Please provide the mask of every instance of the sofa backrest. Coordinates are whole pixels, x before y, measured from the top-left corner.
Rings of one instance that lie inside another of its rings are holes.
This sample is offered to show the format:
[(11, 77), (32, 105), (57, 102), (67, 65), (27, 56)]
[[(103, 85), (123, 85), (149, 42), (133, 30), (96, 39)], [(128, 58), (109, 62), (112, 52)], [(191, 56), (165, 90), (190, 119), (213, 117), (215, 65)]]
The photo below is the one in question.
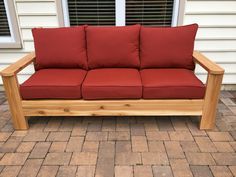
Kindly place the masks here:
[(198, 28), (197, 24), (178, 27), (145, 27), (137, 25), (118, 27), (107, 27), (85, 26), (74, 27), (54, 28), (36, 28), (32, 30), (35, 44), (36, 59), (35, 66), (36, 70), (46, 68), (80, 68), (84, 69), (107, 68), (139, 68), (143, 69), (148, 68), (182, 68), (194, 70), (195, 65), (192, 56), (193, 52), (195, 36)]
[(34, 40), (36, 56), (35, 67), (36, 70), (46, 68), (79, 68), (86, 69), (88, 68), (87, 64), (86, 45), (85, 30), (85, 26), (81, 26), (79, 27), (75, 27), (53, 28), (36, 28), (32, 30)]
[(193, 53), (195, 36), (198, 28), (198, 24), (194, 24), (185, 26), (177, 27), (141, 27), (140, 38), (140, 49), (141, 69), (148, 68), (180, 68), (191, 69), (193, 70), (195, 66), (193, 60), (192, 55)]
[(90, 69), (99, 68), (114, 68), (112, 67), (119, 68), (125, 67), (134, 68), (140, 68), (139, 51), (139, 41), (140, 25), (131, 25), (133, 26), (115, 27), (102, 27), (88, 26), (86, 29), (87, 49), (88, 61), (88, 65)]

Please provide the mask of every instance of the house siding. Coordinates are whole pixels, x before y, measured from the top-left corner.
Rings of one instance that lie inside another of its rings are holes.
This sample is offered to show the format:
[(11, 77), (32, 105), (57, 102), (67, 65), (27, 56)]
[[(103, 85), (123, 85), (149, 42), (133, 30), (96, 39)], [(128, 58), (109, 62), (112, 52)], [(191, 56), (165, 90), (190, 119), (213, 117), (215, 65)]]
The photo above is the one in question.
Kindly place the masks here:
[[(236, 11), (236, 1), (222, 1), (212, 0), (208, 1), (198, 0), (189, 0), (185, 3), (184, 24), (198, 23), (200, 27), (197, 36), (195, 47), (195, 49), (200, 51), (220, 65), (225, 69), (226, 73), (223, 82), (225, 84), (236, 84)], [(21, 49), (0, 49), (0, 70), (4, 68), (29, 52), (34, 50), (33, 40), (31, 32), (31, 29), (35, 27), (55, 27), (59, 26), (59, 17), (55, 0), (14, 0), (16, 9), (19, 26), (21, 35), (23, 48)], [(19, 75), (19, 81), (20, 83), (27, 79), (34, 71), (34, 69), (32, 65), (22, 71)], [(198, 77), (204, 81), (206, 78), (206, 73), (204, 70), (197, 66), (196, 71)], [(2, 84), (1, 79), (0, 84)]]
[[(31, 29), (35, 27), (58, 27), (59, 25), (56, 4), (55, 0), (14, 0), (16, 11), (18, 21), (18, 25), (20, 29), (22, 44), (23, 47), (20, 49), (0, 49), (0, 70), (4, 68), (10, 64), (14, 62), (28, 53), (34, 50), (33, 39), (31, 32)], [(34, 71), (34, 69), (32, 65), (31, 65), (19, 73), (18, 78), (20, 83), (21, 83), (29, 77)], [(0, 80), (0, 84), (2, 84), (2, 80)]]
[[(224, 84), (236, 84), (236, 1), (203, 0), (188, 0), (185, 5), (184, 24), (197, 23), (199, 24), (199, 29), (196, 38), (195, 49), (200, 51), (225, 69), (225, 73), (223, 81)], [(196, 72), (198, 77), (204, 81), (206, 80), (206, 72), (201, 68), (197, 65)]]

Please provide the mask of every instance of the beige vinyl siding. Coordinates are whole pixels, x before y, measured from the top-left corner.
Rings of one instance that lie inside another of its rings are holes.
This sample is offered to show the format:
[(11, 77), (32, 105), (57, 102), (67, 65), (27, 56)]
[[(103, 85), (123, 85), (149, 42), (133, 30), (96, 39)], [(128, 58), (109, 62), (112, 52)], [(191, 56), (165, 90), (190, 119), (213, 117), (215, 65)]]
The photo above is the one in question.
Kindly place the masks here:
[[(188, 0), (186, 3), (184, 19), (184, 24), (198, 23), (200, 27), (196, 38), (195, 49), (200, 51), (211, 59), (213, 60), (224, 68), (226, 72), (223, 81), (224, 84), (236, 84), (236, 1), (230, 0), (232, 1), (207, 0)], [(198, 77), (205, 81), (206, 79), (206, 72), (201, 68), (197, 65), (196, 72)]]
[[(226, 84), (236, 84), (236, 11), (236, 1), (203, 0), (187, 0), (185, 8), (184, 24), (195, 23), (197, 22), (200, 26), (197, 36), (196, 45), (195, 49), (199, 50), (219, 64), (226, 70), (226, 72), (223, 83)], [(16, 7), (20, 31), (23, 43), (23, 49), (0, 49), (0, 69), (1, 69), (12, 63), (29, 52), (34, 50), (32, 34), (31, 33), (31, 28), (36, 27), (55, 27), (59, 26), (57, 9), (55, 0), (14, 0)], [(31, 66), (21, 72), (19, 76), (19, 81), (22, 82), (31, 75), (34, 71), (33, 67)], [(197, 67), (196, 72), (199, 78), (205, 80), (207, 74), (199, 67)], [(2, 84), (1, 79), (0, 84)]]
[[(55, 0), (14, 0), (15, 5), (16, 7), (18, 22), (21, 34), (21, 38), (23, 43), (23, 48), (21, 49), (0, 49), (0, 69), (2, 69), (8, 65), (12, 63), (29, 52), (34, 50), (33, 39), (31, 32), (31, 29), (35, 27), (58, 27), (59, 25), (57, 13), (56, 3)], [(32, 65), (22, 71), (19, 75), (19, 82), (21, 83), (29, 77), (34, 71), (34, 69)], [(2, 80), (0, 80), (0, 84), (2, 84)]]

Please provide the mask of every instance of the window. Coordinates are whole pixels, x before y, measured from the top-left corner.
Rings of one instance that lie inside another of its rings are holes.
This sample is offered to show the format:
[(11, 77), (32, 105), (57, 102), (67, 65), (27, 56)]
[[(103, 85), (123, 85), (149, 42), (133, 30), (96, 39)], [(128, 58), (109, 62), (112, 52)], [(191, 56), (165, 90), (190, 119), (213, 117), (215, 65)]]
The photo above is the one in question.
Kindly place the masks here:
[(153, 26), (171, 26), (172, 22), (172, 17), (173, 7), (174, 3), (173, 0), (126, 0), (126, 25), (139, 24)]
[(115, 0), (68, 0), (68, 5), (70, 21), (70, 25), (72, 26), (85, 24), (92, 25), (115, 25)]
[(86, 24), (91, 25), (110, 25), (122, 26), (126, 25), (139, 24), (151, 26), (173, 26), (177, 25), (179, 2), (181, 0), (62, 0), (64, 18), (65, 26), (70, 26)]
[(21, 48), (21, 45), (19, 32), (16, 18), (15, 9), (13, 2), (14, 1), (0, 0), (0, 48)]

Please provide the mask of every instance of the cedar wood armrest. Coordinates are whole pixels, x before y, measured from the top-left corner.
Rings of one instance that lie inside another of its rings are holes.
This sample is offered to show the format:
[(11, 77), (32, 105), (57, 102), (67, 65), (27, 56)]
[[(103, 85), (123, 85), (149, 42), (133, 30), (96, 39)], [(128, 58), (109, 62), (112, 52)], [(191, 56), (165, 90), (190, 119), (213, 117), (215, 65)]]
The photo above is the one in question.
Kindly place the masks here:
[(224, 73), (224, 69), (217, 65), (217, 64), (210, 60), (199, 52), (198, 51), (194, 51), (193, 55), (194, 61), (203, 67), (208, 73), (206, 85), (206, 89), (204, 98), (204, 102), (202, 110), (202, 115), (200, 125), (200, 129), (211, 129), (214, 127), (217, 107), (219, 97), (221, 88), (221, 85)]
[(0, 74), (4, 77), (14, 76), (15, 75), (23, 69), (28, 65), (34, 61), (35, 57), (35, 52), (32, 52), (28, 54), (19, 60), (9, 66), (0, 72)]
[(210, 74), (224, 74), (224, 69), (222, 68), (218, 65), (212, 61), (210, 60), (199, 52), (198, 51), (194, 51), (193, 54), (194, 61), (200, 65)]

